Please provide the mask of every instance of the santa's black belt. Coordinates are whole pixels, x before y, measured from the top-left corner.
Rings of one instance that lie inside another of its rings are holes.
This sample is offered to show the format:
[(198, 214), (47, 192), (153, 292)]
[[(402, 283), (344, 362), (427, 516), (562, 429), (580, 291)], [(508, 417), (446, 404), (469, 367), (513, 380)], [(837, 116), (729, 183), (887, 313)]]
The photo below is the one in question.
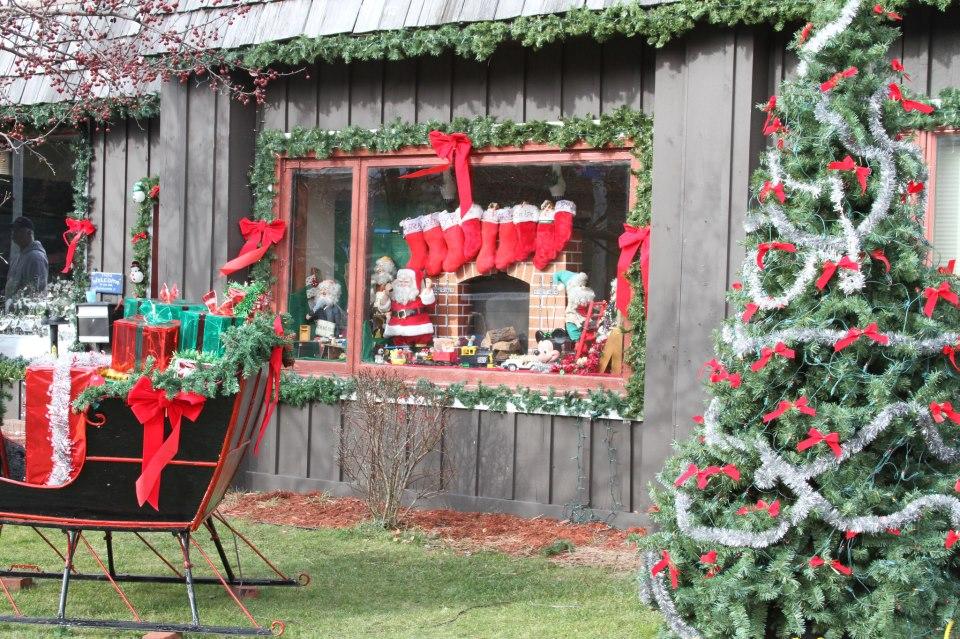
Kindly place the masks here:
[(417, 309), (403, 309), (393, 313), (393, 316), (399, 319), (406, 319), (418, 315), (423, 314), (421, 310)]

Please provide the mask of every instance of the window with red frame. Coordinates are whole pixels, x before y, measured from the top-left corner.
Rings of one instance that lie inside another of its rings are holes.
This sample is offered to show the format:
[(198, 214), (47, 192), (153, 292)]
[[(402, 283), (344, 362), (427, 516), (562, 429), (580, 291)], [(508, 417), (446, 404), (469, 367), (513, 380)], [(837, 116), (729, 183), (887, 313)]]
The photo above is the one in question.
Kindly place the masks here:
[(934, 190), (932, 195), (929, 225), (929, 235), (934, 248), (933, 255), (934, 264), (938, 266), (947, 266), (950, 261), (960, 260), (960, 134), (936, 135)]
[[(625, 330), (614, 304), (618, 240), (633, 198), (635, 161), (627, 150), (566, 152), (538, 150), (534, 152), (476, 153), (470, 157), (474, 207), (462, 213), (452, 171), (409, 179), (403, 177), (437, 160), (426, 154), (342, 157), (329, 161), (288, 158), (282, 196), (292, 232), (287, 247), (287, 308), (295, 320), (300, 360), (345, 361), (349, 371), (365, 365), (395, 367), (441, 381), (494, 377), (503, 384), (522, 373), (549, 376), (600, 375), (621, 378)], [(312, 290), (319, 283), (335, 284), (340, 296), (335, 301)], [(343, 320), (338, 324), (325, 317), (332, 313)]]

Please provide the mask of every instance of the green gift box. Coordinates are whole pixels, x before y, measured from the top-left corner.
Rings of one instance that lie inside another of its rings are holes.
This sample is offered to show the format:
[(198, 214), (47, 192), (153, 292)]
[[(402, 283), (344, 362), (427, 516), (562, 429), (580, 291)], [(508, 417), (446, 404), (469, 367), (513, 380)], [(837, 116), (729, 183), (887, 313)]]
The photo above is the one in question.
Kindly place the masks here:
[(142, 298), (125, 298), (124, 303), (124, 312), (123, 316), (125, 320), (141, 314), (141, 304), (146, 300)]
[(183, 312), (189, 310), (207, 310), (205, 305), (198, 303), (188, 302), (184, 300), (176, 300), (168, 303), (140, 298), (125, 298), (124, 303), (124, 320), (148, 312), (154, 313), (157, 319), (164, 321), (180, 321)]
[(223, 333), (230, 327), (236, 325), (238, 321), (235, 317), (210, 314), (205, 307), (203, 311), (193, 309), (183, 311), (181, 315), (181, 348), (193, 349), (215, 355), (222, 355), (224, 351), (222, 340)]

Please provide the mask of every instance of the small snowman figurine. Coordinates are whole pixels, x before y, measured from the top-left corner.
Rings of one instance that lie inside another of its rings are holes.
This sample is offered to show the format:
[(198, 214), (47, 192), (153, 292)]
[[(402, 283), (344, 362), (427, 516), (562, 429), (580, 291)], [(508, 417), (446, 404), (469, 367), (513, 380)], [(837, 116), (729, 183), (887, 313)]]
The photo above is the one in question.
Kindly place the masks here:
[(140, 264), (138, 261), (134, 260), (131, 264), (129, 271), (129, 277), (130, 281), (134, 284), (139, 284), (143, 282), (145, 277)]
[(139, 181), (134, 185), (131, 196), (133, 201), (138, 204), (143, 203), (146, 199), (147, 194), (143, 189), (143, 184)]

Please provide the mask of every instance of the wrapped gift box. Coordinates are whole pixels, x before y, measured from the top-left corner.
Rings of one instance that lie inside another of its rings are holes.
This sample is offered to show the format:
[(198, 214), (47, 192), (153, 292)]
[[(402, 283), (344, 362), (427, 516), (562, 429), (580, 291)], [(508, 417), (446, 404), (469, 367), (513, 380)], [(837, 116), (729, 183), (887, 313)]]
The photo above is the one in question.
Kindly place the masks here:
[(182, 349), (193, 349), (215, 355), (222, 355), (224, 351), (222, 336), (228, 328), (237, 324), (239, 320), (232, 316), (216, 315), (206, 311), (192, 310), (185, 310), (181, 316), (181, 328), (180, 343)]
[(166, 368), (178, 346), (180, 326), (180, 321), (171, 321), (152, 325), (139, 316), (115, 321), (113, 327), (112, 355), (111, 368), (116, 371), (127, 372), (140, 369), (147, 358), (153, 356), (155, 368), (162, 370)]
[(167, 303), (155, 300), (149, 300), (150, 304), (144, 305), (148, 300), (141, 298), (125, 298), (124, 303), (124, 319), (128, 319), (139, 315), (143, 315), (146, 311), (154, 314), (156, 318), (166, 321), (181, 321), (183, 312), (194, 310), (207, 310), (203, 304), (181, 300), (177, 300)]

